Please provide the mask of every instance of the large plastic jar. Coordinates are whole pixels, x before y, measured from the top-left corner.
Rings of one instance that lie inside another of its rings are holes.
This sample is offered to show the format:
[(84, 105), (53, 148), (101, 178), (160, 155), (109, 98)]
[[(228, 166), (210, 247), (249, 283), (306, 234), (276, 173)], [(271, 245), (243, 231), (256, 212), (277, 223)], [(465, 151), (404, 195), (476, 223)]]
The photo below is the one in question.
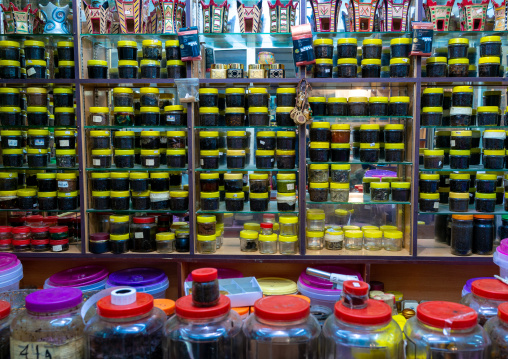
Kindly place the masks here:
[[(85, 328), (86, 348), (86, 358), (140, 357), (162, 358), (163, 329), (166, 319), (165, 313), (158, 308), (154, 307), (154, 300), (152, 295), (145, 293), (136, 293), (135, 288), (125, 288), (115, 290), (109, 295), (97, 301), (97, 314), (89, 320)], [(138, 329), (142, 327), (142, 332)]]
[(477, 323), (477, 313), (472, 309), (462, 304), (440, 301), (431, 301), (420, 304), (417, 308), (416, 316), (408, 320), (404, 328), (404, 333), (407, 339), (406, 354), (406, 359), (427, 358), (445, 358), (450, 356), (476, 358), (490, 358), (490, 341), (486, 333)]
[(295, 358), (302, 357), (310, 359), (315, 359), (319, 358), (318, 342), (321, 329), (317, 320), (310, 313), (310, 305), (306, 300), (293, 296), (270, 296), (257, 300), (254, 306), (255, 312), (246, 320), (243, 330), (247, 340), (246, 352), (249, 353), (248, 358), (256, 359), (267, 358)]
[(507, 344), (508, 332), (508, 303), (503, 303), (498, 307), (497, 316), (494, 317), (488, 320), (484, 327), (485, 331), (489, 335), (492, 345), (491, 358), (503, 358), (508, 356), (508, 348)]
[(188, 295), (177, 300), (175, 306), (176, 315), (169, 319), (164, 328), (164, 342), (163, 346), (164, 354), (164, 359), (210, 358), (233, 359), (241, 357), (245, 351), (244, 338), (241, 333), (242, 321), (237, 312), (231, 310), (231, 303), (228, 297), (221, 295), (218, 304), (211, 307), (197, 307), (193, 305), (192, 296)]
[(499, 306), (504, 302), (508, 302), (508, 286), (497, 279), (491, 278), (493, 279), (478, 279), (471, 284), (471, 293), (468, 294), (461, 299), (461, 303), (475, 310), (478, 314), (479, 320), (478, 319), (479, 324), (483, 326), (489, 319), (497, 316)]
[(392, 309), (386, 303), (370, 299), (366, 301), (366, 306), (360, 309), (350, 308), (345, 302), (340, 301), (335, 304), (334, 315), (330, 316), (326, 321), (323, 328), (324, 348), (324, 358), (340, 358), (375, 357), (396, 359), (400, 359), (404, 358), (403, 350), (404, 346), (404, 341), (402, 332), (399, 326), (392, 318)]
[(41, 290), (30, 294), (26, 298), (26, 310), (17, 315), (11, 323), (11, 332), (10, 345), (12, 358), (23, 357), (22, 353), (26, 353), (26, 358), (37, 358), (43, 354), (48, 358), (83, 359), (85, 343), (84, 336), (84, 323), (80, 313), (82, 298), (81, 289), (66, 287)]

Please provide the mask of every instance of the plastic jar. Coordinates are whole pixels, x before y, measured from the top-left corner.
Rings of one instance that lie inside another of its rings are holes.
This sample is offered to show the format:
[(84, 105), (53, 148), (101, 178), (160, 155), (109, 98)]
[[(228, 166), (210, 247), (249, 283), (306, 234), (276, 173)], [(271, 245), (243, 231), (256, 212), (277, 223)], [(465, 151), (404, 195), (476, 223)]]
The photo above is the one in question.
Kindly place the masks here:
[(342, 38), (338, 40), (337, 45), (337, 49), (338, 59), (347, 58), (357, 58), (357, 39), (355, 38)]
[(309, 193), (310, 201), (317, 202), (326, 202), (328, 199), (329, 185), (328, 181), (324, 183), (309, 183), (309, 190), (308, 188)]
[(330, 116), (347, 116), (347, 98), (343, 97), (329, 97), (326, 101), (326, 111), (329, 117)]
[(250, 206), (250, 210), (254, 212), (260, 212), (267, 211), (270, 199), (269, 198), (269, 194), (268, 192), (262, 193), (257, 193), (251, 192), (249, 195)]
[(21, 126), (22, 124), (21, 109), (18, 107), (0, 107), (0, 125), (5, 126)]
[(121, 60), (137, 60), (137, 45), (135, 41), (118, 41), (117, 45), (118, 59)]
[(0, 99), (0, 108), (3, 107), (10, 107), (19, 108), (19, 107), (21, 103), (21, 97), (20, 90), (16, 88), (15, 88), (4, 87), (0, 89), (1, 98)]
[(243, 252), (254, 252), (258, 250), (258, 240), (259, 232), (251, 230), (243, 230), (241, 231), (240, 232), (240, 250)]
[(311, 109), (311, 113), (313, 117), (320, 116), (326, 116), (326, 98), (324, 97), (309, 97), (308, 100)]
[(92, 162), (92, 166), (95, 168), (109, 168), (111, 167), (112, 159), (112, 150), (110, 149), (101, 150), (93, 149), (92, 152), (91, 156)]
[(16, 172), (0, 172), (0, 191), (13, 191), (17, 190), (18, 184), (18, 173)]
[(389, 200), (390, 188), (390, 183), (386, 182), (372, 182), (370, 185), (370, 189), (371, 201), (376, 202), (384, 202)]
[(330, 185), (330, 200), (333, 202), (348, 203), (349, 201), (349, 183), (339, 183), (331, 182)]
[(480, 357), (488, 357), (490, 350), (490, 341), (486, 333), (477, 323), (477, 313), (469, 307), (456, 303), (432, 301), (430, 302), (421, 303), (418, 307), (416, 316), (408, 320), (404, 328), (404, 332), (407, 339), (406, 358), (411, 359), (428, 356), (438, 352), (444, 355), (469, 355), (473, 352)]
[(130, 249), (135, 252), (152, 252), (156, 250), (155, 236), (157, 231), (155, 221), (155, 217), (149, 216), (145, 217), (133, 217), (131, 226), (130, 231)]
[(168, 79), (175, 79), (186, 78), (186, 66), (184, 62), (179, 60), (170, 60), (168, 61), (167, 62), (167, 75)]
[(119, 60), (118, 63), (118, 77), (121, 79), (137, 79), (138, 75), (138, 62), (134, 60)]
[(296, 175), (293, 173), (286, 174), (278, 173), (276, 177), (277, 183), (277, 192), (280, 193), (295, 193), (296, 189)]
[(360, 143), (360, 151), (359, 149), (360, 161), (363, 162), (374, 163), (379, 161), (380, 151), (380, 144), (378, 143)]
[(245, 168), (246, 164), (246, 157), (245, 150), (229, 150), (228, 148), (227, 153), (227, 168), (230, 169), (241, 169)]
[(451, 77), (468, 77), (469, 73), (469, 59), (467, 58), (457, 58), (455, 59), (450, 59), (448, 63), (448, 76)]
[(450, 59), (463, 58), (467, 58), (468, 54), (469, 43), (469, 39), (465, 38), (453, 38), (448, 40), (448, 58)]
[(113, 111), (114, 113), (114, 123), (112, 123), (116, 126), (130, 126), (134, 125), (134, 109), (131, 107), (114, 107)]
[(369, 103), (368, 107), (370, 116), (387, 116), (388, 114), (388, 97), (370, 97), (369, 99)]
[(247, 136), (245, 131), (228, 131), (227, 133), (227, 137), (226, 141), (228, 150), (243, 150), (247, 148), (248, 147), (247, 140)]
[(451, 150), (450, 153), (450, 168), (453, 169), (469, 169), (470, 151), (468, 150)]
[(470, 179), (470, 175), (468, 174), (463, 174), (453, 173), (451, 174), (450, 175), (450, 191), (453, 192), (461, 193), (465, 193), (469, 192), (470, 184), (471, 180)]
[(361, 73), (362, 73), (361, 77), (364, 78), (380, 78), (381, 74), (381, 59), (363, 59), (361, 62)]
[(335, 124), (331, 126), (331, 140), (332, 144), (335, 143), (345, 143), (349, 144), (350, 140), (350, 125), (348, 124)]
[(3, 130), (0, 132), (1, 138), (1, 148), (4, 149), (19, 149), (22, 147), (23, 141), (22, 132), (17, 130)]
[[(92, 208), (98, 210), (105, 210), (110, 209), (110, 191), (92, 191)], [(56, 191), (55, 193), (54, 191), (55, 195), (56, 197)]]
[(21, 149), (6, 149), (2, 151), (3, 165), (5, 167), (22, 167), (23, 165), (23, 150)]
[(273, 233), (271, 234), (260, 234), (259, 237), (258, 241), (259, 249), (260, 254), (276, 254), (278, 249), (278, 240), (277, 242), (278, 237), (277, 234)]
[(28, 107), (27, 110), (27, 122), (29, 126), (48, 126), (49, 124), (49, 118), (48, 111), (47, 107)]
[(125, 107), (132, 108), (134, 105), (133, 91), (131, 88), (121, 87), (117, 87), (113, 89), (113, 107), (118, 107), (122, 108)]
[(218, 126), (219, 124), (219, 109), (216, 107), (202, 107), (199, 109), (200, 125), (201, 126)]
[(472, 107), (473, 103), (473, 88), (470, 86), (454, 86), (452, 92), (452, 107)]
[(311, 164), (308, 168), (308, 178), (309, 182), (318, 183), (328, 183), (329, 179), (329, 165), (327, 164)]
[(470, 150), (472, 146), (472, 131), (452, 131), (451, 133), (451, 137), (450, 144), (452, 149), (455, 150)]
[(332, 59), (333, 57), (333, 40), (331, 39), (315, 39), (313, 42), (314, 51), (316, 59)]
[(324, 238), (325, 232), (323, 231), (314, 231), (306, 230), (306, 248), (310, 250), (322, 250), (324, 246)]
[(117, 235), (111, 234), (109, 243), (110, 247), (111, 253), (116, 254), (120, 254), (125, 253), (129, 251), (129, 234), (127, 233), (125, 234), (121, 234)]
[(382, 40), (380, 39), (365, 39), (362, 44), (362, 58), (365, 59), (381, 59), (382, 51)]
[(388, 114), (391, 116), (409, 116), (409, 106), (410, 98), (406, 96), (394, 96), (389, 98)]
[(20, 59), (20, 43), (15, 41), (7, 41), (3, 40), (5, 41), (0, 41), (0, 59), (5, 60), (12, 60), (19, 61)]
[(229, 211), (234, 212), (243, 211), (245, 199), (244, 198), (244, 192), (230, 193), (232, 192), (226, 192), (225, 195), (225, 200), (226, 210)]
[(402, 250), (402, 246), (403, 232), (396, 230), (391, 230), (387, 231), (383, 231), (383, 237), (382, 244), (384, 249), (388, 251), (400, 251)]
[(247, 96), (248, 100), (248, 106), (246, 107), (268, 107), (269, 105), (269, 96), (266, 88), (259, 87), (255, 87), (253, 88), (249, 88), (249, 92)]
[[(340, 58), (337, 60), (338, 78), (356, 78), (358, 70), (357, 69), (357, 58)], [(330, 72), (331, 74), (332, 61), (328, 60), (330, 64)], [(318, 72), (318, 67), (316, 64), (316, 71)], [(325, 59), (321, 61), (326, 61)], [(318, 63), (318, 60), (315, 61)], [(363, 74), (363, 69), (362, 72)], [(320, 76), (315, 76), (318, 77)]]
[(363, 232), (360, 230), (347, 230), (344, 228), (345, 243), (344, 246), (346, 250), (361, 250), (363, 246)]
[(295, 193), (277, 193), (277, 210), (283, 212), (294, 212), (296, 209), (296, 197)]
[(477, 126), (498, 126), (500, 122), (499, 107), (495, 106), (481, 106), (477, 108)]
[(476, 187), (478, 192), (483, 193), (493, 193), (495, 192), (497, 177), (495, 174), (478, 174), (476, 177)]
[(410, 192), (411, 183), (409, 182), (392, 182), (391, 185), (392, 200), (394, 201), (401, 202), (408, 202), (410, 201), (410, 197), (411, 191)]
[(479, 59), (478, 66), (478, 77), (499, 77), (500, 75), (500, 57), (482, 57)]
[(20, 62), (18, 61), (6, 60), (0, 60), (0, 78), (3, 79), (19, 79), (20, 77)]
[(59, 78), (62, 79), (74, 79), (75, 77), (75, 62), (73, 61), (59, 61), (58, 64), (58, 68)]
[(395, 38), (390, 41), (390, 57), (393, 58), (408, 58), (411, 50), (412, 43), (412, 39), (410, 38)]
[(88, 60), (87, 62), (88, 78), (91, 79), (107, 79), (108, 77), (108, 63), (107, 61), (99, 60)]
[(469, 201), (469, 189), (468, 192), (464, 193), (452, 192), (449, 193), (449, 210), (453, 212), (466, 212), (468, 211)]
[(328, 142), (310, 142), (309, 147), (309, 153), (310, 161), (313, 162), (328, 162), (330, 157), (330, 143)]
[(295, 235), (291, 236), (279, 235), (279, 253), (285, 255), (290, 255), (297, 254), (298, 252), (298, 237)]
[(26, 60), (26, 75), (28, 79), (45, 79), (46, 77), (46, 61), (42, 60)]
[(348, 116), (368, 116), (369, 114), (369, 108), (367, 105), (368, 101), (368, 97), (351, 97), (349, 98), (348, 99)]
[(201, 210), (206, 211), (214, 211), (219, 209), (219, 192), (201, 192), (200, 195), (200, 201), (201, 205), (200, 206)]
[(427, 88), (423, 90), (422, 101), (422, 106), (423, 108), (430, 107), (443, 107), (444, 91), (442, 88)]
[(200, 173), (200, 190), (203, 192), (215, 192), (219, 191), (219, 174), (217, 173)]
[(404, 161), (404, 143), (386, 143), (385, 146), (385, 161), (388, 162), (400, 162)]
[(383, 130), (384, 138), (384, 143), (392, 144), (403, 143), (404, 141), (404, 125), (402, 124), (386, 124)]
[(292, 131), (277, 131), (277, 142), (276, 146), (278, 150), (282, 150), (286, 151), (295, 150), (296, 146), (296, 132)]
[(506, 355), (507, 351), (506, 346), (506, 324), (508, 320), (507, 315), (508, 312), (507, 305), (504, 303), (499, 305), (497, 312), (497, 315), (490, 319), (488, 321), (484, 327), (485, 331), (489, 336), (492, 343), (492, 349), (490, 353), (492, 357), (496, 358), (500, 358)]
[(442, 150), (425, 150), (424, 153), (424, 168), (427, 169), (441, 169), (443, 168), (444, 160), (444, 151)]
[[(314, 77), (317, 78), (332, 78), (333, 60), (331, 59), (316, 59), (315, 62), (314, 73)], [(339, 73), (339, 77), (341, 77), (340, 75)], [(355, 66), (356, 68), (356, 63)]]
[(484, 326), (489, 319), (497, 317), (498, 313), (498, 308), (502, 303), (507, 301), (508, 297), (508, 291), (506, 286), (497, 279), (491, 278), (493, 279), (479, 279), (472, 282), (471, 287), (471, 292), (462, 298), (461, 303), (475, 310), (479, 317), (479, 325)]
[(173, 105), (164, 107), (164, 116), (162, 121), (161, 119), (161, 125), (172, 126), (187, 126), (187, 115), (184, 111), (184, 106), (180, 105)]
[(503, 169), (504, 167), (504, 163), (505, 151), (503, 150), (484, 150), (483, 153), (483, 164), (485, 169)]
[(268, 126), (270, 118), (269, 114), (268, 109), (267, 107), (249, 107), (248, 113), (249, 123), (250, 126)]
[(427, 59), (426, 63), (427, 77), (447, 77), (448, 72), (447, 69), (447, 58), (445, 57), (431, 57)]
[(390, 77), (393, 78), (405, 78), (409, 77), (410, 67), (410, 63), (409, 58), (391, 58), (390, 61)]
[(483, 193), (477, 192), (475, 196), (475, 207), (477, 212), (493, 212), (495, 211), (496, 201), (496, 194), (494, 193)]
[(419, 210), (422, 212), (438, 212), (439, 206), (439, 194), (437, 193), (420, 193), (419, 198)]
[(13, 190), (11, 191), (0, 191), (0, 209), (15, 209), (18, 207), (17, 204), (17, 190)]
[(225, 90), (226, 108), (245, 108), (245, 89), (243, 88), (228, 88)]

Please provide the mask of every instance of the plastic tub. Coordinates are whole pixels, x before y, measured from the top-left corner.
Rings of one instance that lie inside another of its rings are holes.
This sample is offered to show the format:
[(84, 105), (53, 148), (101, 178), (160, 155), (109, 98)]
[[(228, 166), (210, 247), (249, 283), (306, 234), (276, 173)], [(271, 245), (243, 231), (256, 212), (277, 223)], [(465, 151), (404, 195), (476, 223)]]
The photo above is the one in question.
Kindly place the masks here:
[(492, 279), (495, 277), (480, 277), (476, 278), (468, 279), (462, 290), (462, 297), (463, 297), (468, 294), (471, 293), (471, 287), (473, 282), (477, 280), (484, 279)]
[(500, 245), (496, 248), (496, 252), (494, 253), (493, 258), (494, 263), (500, 267), (500, 276), (504, 278), (508, 278), (508, 239), (505, 239), (501, 240)]
[(44, 289), (56, 287), (75, 287), (81, 290), (82, 292), (100, 290), (104, 289), (107, 281), (107, 277), (109, 273), (107, 269), (101, 266), (93, 265), (89, 265), (85, 266), (81, 266), (68, 269), (54, 274), (45, 281)]
[[(218, 274), (218, 279), (226, 279), (243, 278), (243, 274), (240, 271), (232, 269), (226, 268), (217, 268)], [(192, 282), (192, 275), (190, 272), (188, 276), (185, 281), (186, 282)]]
[(151, 294), (155, 299), (160, 298), (165, 298), (165, 292), (169, 286), (169, 281), (166, 275), (162, 270), (154, 268), (128, 268), (130, 269), (121, 270), (110, 274), (106, 284), (106, 288), (109, 288), (117, 286), (130, 286), (134, 288), (139, 292)]
[(21, 263), (16, 256), (15, 254), (5, 253), (0, 255), (0, 293), (19, 289), (19, 283), (23, 277), (23, 267)]

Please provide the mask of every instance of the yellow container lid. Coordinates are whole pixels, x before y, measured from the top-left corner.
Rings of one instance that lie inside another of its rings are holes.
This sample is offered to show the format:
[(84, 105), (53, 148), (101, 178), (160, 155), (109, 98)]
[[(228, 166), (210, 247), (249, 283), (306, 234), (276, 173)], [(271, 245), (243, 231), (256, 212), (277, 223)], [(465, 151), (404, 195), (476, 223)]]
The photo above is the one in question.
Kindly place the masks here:
[(312, 122), (311, 127), (312, 128), (330, 128), (330, 123), (328, 122)]
[(315, 46), (324, 45), (329, 45), (333, 46), (333, 39), (315, 39), (313, 42), (314, 47)]
[(235, 193), (231, 192), (226, 192), (225, 194), (225, 198), (230, 199), (243, 199), (245, 195), (245, 193), (243, 192), (239, 192)]
[(480, 43), (493, 42), (501, 42), (501, 37), (496, 35), (492, 36), (484, 36), (480, 39)]
[(225, 94), (245, 94), (245, 89), (243, 88), (228, 88), (225, 90)]
[(441, 107), (424, 107), (422, 110), (423, 113), (441, 113), (443, 112), (443, 108)]
[(391, 230), (389, 231), (385, 231), (383, 234), (385, 238), (402, 239), (403, 235), (402, 231), (395, 230)]
[[(280, 216), (279, 219), (279, 223), (286, 224), (294, 224), (298, 223), (298, 217), (296, 216), (291, 216), (287, 215), (289, 216)], [(309, 219), (324, 219), (324, 213), (322, 214), (309, 214), (308, 212), (307, 217)], [(311, 216), (318, 216), (318, 215), (323, 217), (315, 218)]]
[(201, 150), (200, 153), (201, 156), (219, 156), (219, 150)]
[(267, 296), (276, 295), (286, 295), (293, 294), (298, 292), (297, 284), (293, 281), (288, 279), (275, 277), (266, 277), (264, 278), (260, 278), (257, 280), (260, 287), (264, 295), (269, 295)]
[(216, 240), (216, 235), (197, 235), (197, 240), (201, 242), (213, 241)]
[(349, 97), (348, 99), (348, 103), (368, 103), (368, 98), (366, 97)]
[(390, 97), (390, 103), (409, 103), (410, 101), (410, 97), (406, 96), (392, 96), (394, 97)]
[(476, 177), (477, 180), (488, 180), (490, 181), (495, 180), (493, 181), (497, 180), (497, 176), (494, 174), (478, 174)]
[(350, 129), (350, 125), (348, 124), (335, 124), (331, 125), (331, 130), (345, 130), (349, 131)]
[(330, 188), (333, 189), (345, 189), (349, 190), (349, 183), (341, 183), (331, 182), (330, 184)]
[(250, 176), (249, 174), (249, 179), (254, 180), (267, 180), (268, 178), (268, 174), (251, 174)]
[(200, 131), (199, 134), (200, 137), (217, 137), (219, 136), (219, 132), (217, 131)]
[[(357, 59), (355, 58), (342, 58), (337, 60), (337, 65), (357, 65)], [(331, 62), (333, 60), (329, 59), (327, 59)]]
[(362, 44), (364, 46), (371, 45), (382, 46), (382, 40), (380, 39), (365, 39)]
[(345, 226), (342, 228), (346, 231), (344, 233), (345, 237), (352, 238), (363, 238), (363, 231), (356, 229), (347, 230), (346, 227), (355, 227), (353, 226)]
[(444, 156), (444, 150), (425, 150), (424, 152), (424, 156)]
[(236, 137), (240, 136), (241, 137), (246, 136), (246, 132), (244, 131), (227, 131), (227, 136), (230, 137)]
[(118, 41), (117, 43), (117, 47), (137, 47), (137, 43), (134, 41)]
[(469, 199), (469, 193), (464, 193), (450, 192), (449, 196), (450, 198), (459, 199)]
[(426, 60), (427, 64), (432, 63), (447, 63), (447, 57), (431, 57)]
[(475, 197), (477, 199), (496, 199), (496, 193), (482, 193), (476, 192)]
[(371, 238), (382, 238), (383, 236), (383, 232), (379, 230), (364, 230), (363, 233), (364, 233), (364, 237)]
[(408, 45), (412, 43), (412, 39), (410, 38), (395, 38), (390, 41), (390, 45)]
[(390, 65), (401, 65), (399, 64), (410, 65), (409, 58), (393, 58), (391, 59), (390, 60)]
[(390, 182), (371, 182), (370, 187), (376, 189), (385, 189), (390, 188)]
[(357, 43), (357, 39), (355, 38), (341, 38), (340, 40), (339, 38), (337, 44), (339, 45), (352, 44), (356, 45)]
[(249, 88), (249, 93), (252, 94), (267, 94), (267, 88), (255, 87), (251, 87), (253, 88)]
[(277, 94), (296, 94), (296, 88), (277, 88), (276, 93)]
[(404, 143), (386, 143), (385, 146), (385, 150), (404, 149), (405, 147)]
[(442, 88), (427, 88), (423, 90), (423, 94), (444, 94), (444, 89)]
[(467, 58), (455, 58), (457, 59), (453, 59), (449, 60), (448, 64), (451, 65), (469, 65), (469, 59)]
[(219, 179), (219, 173), (200, 173), (200, 179), (205, 179), (203, 180), (212, 179)]
[(361, 65), (363, 66), (372, 65), (376, 65), (381, 66), (381, 60), (379, 59), (364, 59), (361, 61)]
[(249, 107), (248, 110), (249, 114), (252, 113), (268, 113), (268, 108), (266, 107)]
[(218, 192), (201, 192), (200, 195), (201, 198), (219, 198), (220, 193)]
[[(160, 113), (160, 108), (158, 107), (141, 107), (140, 109), (140, 113)], [(142, 134), (144, 132), (143, 130)]]
[(351, 169), (351, 165), (349, 164), (332, 164), (331, 167), (332, 170), (349, 170)]
[(479, 58), (478, 63), (479, 65), (484, 64), (500, 64), (500, 57), (496, 57), (493, 56), (489, 57), (480, 57), (480, 60)]
[(329, 103), (347, 103), (347, 98), (343, 97), (331, 97), (333, 98), (328, 98), (327, 101)]
[(293, 138), (296, 137), (296, 132), (294, 131), (277, 131), (277, 137)]
[(453, 93), (460, 93), (464, 92), (469, 93), (473, 93), (473, 87), (471, 86), (454, 86), (452, 90)]
[(311, 149), (329, 149), (330, 147), (330, 143), (328, 142), (310, 142), (309, 147)]
[(379, 149), (380, 147), (380, 143), (361, 143), (360, 145), (360, 149)]
[(295, 242), (299, 239), (298, 238), (296, 235), (288, 236), (283, 235), (279, 235), (279, 242)]
[(329, 188), (329, 184), (328, 182), (322, 183), (316, 183), (312, 182), (310, 183), (309, 184), (309, 188), (314, 189), (314, 188), (317, 189)]
[(296, 175), (293, 173), (286, 174), (280, 173), (276, 176), (277, 181), (278, 180), (294, 180), (296, 179)]
[(273, 242), (277, 241), (277, 237), (278, 237), (276, 233), (271, 233), (273, 234), (267, 235), (260, 234), (258, 240), (262, 242)]
[(448, 40), (448, 45), (468, 45), (469, 47), (469, 39), (465, 38), (453, 38)]
[(199, 108), (199, 113), (202, 114), (218, 114), (219, 112), (219, 111), (218, 107), (203, 107)]
[(492, 112), (496, 113), (496, 115), (499, 111), (499, 107), (495, 106), (479, 106), (477, 109), (477, 113)]
[(308, 100), (310, 102), (326, 102), (326, 98), (324, 97), (309, 97)]
[(380, 129), (380, 125), (376, 124), (363, 124), (360, 126), (360, 130), (375, 130), (379, 131)]
[(168, 112), (177, 111), (183, 111), (185, 110), (183, 105), (170, 105), (172, 106), (168, 106), (164, 107), (164, 111)]
[(264, 193), (249, 193), (250, 199), (268, 199), (268, 192)]
[(435, 200), (439, 200), (439, 193), (420, 193), (419, 196), (422, 199)]
[(253, 230), (245, 229), (240, 231), (240, 238), (251, 239), (257, 239), (259, 235), (259, 231)]
[(376, 96), (372, 97), (369, 97), (369, 103), (388, 103), (388, 97), (383, 97)]
[(409, 182), (391, 182), (391, 187), (393, 188), (406, 189), (410, 189), (411, 185), (411, 183)]

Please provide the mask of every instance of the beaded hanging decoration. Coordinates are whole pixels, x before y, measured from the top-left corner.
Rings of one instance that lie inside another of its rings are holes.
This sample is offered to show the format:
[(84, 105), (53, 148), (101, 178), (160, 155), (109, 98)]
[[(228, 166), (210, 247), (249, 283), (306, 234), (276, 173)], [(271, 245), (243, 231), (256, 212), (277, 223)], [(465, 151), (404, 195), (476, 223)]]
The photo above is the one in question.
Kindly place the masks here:
[(311, 122), (311, 118), (309, 109), (308, 96), (308, 92), (312, 89), (310, 85), (305, 78), (302, 78), (299, 83), (297, 87), (296, 102), (295, 108), (291, 111), (290, 116), (297, 125), (308, 124)]

